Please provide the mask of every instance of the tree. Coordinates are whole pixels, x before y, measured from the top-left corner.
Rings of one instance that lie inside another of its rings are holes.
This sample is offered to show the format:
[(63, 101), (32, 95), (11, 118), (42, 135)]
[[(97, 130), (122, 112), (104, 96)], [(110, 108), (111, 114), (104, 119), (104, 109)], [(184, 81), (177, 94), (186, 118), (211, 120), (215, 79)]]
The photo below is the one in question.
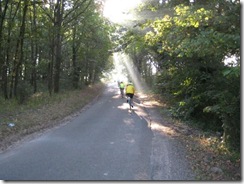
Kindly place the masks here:
[[(156, 83), (157, 89), (162, 95), (169, 97), (172, 106), (171, 111), (173, 116), (187, 120), (195, 121), (204, 128), (210, 129), (214, 131), (223, 131), (225, 140), (228, 145), (238, 149), (240, 142), (240, 102), (240, 87), (239, 83), (240, 79), (240, 65), (238, 64), (233, 67), (227, 66), (223, 62), (226, 56), (233, 56), (240, 57), (240, 4), (237, 2), (215, 0), (206, 4), (201, 1), (196, 1), (194, 6), (186, 6), (186, 4), (181, 4), (174, 7), (175, 14), (171, 15), (166, 15), (162, 18), (155, 20), (150, 20), (141, 27), (149, 30), (145, 35), (145, 44), (146, 48), (151, 51), (152, 60), (156, 61), (159, 70)], [(143, 53), (145, 49), (138, 50), (137, 56)], [(133, 39), (131, 46), (136, 43), (138, 39)], [(140, 65), (147, 61), (140, 58)], [(228, 77), (224, 74), (234, 72)], [(230, 90), (228, 86), (233, 86)]]
[(72, 81), (75, 88), (83, 85), (85, 80), (91, 83), (97, 80), (100, 76), (102, 72), (106, 69), (109, 55), (110, 41), (108, 36), (110, 27), (102, 17), (98, 14), (96, 2), (92, 0), (75, 1), (67, 0), (49, 0), (45, 1), (35, 0), (26, 0), (24, 1), (0, 1), (0, 11), (1, 15), (0, 24), (1, 28), (0, 35), (0, 62), (1, 90), (0, 94), (6, 98), (20, 97), (21, 95), (25, 100), (31, 94), (45, 89), (46, 84), (50, 94), (59, 92), (60, 88), (60, 81), (63, 89), (68, 89)]
[(6, 16), (9, 5), (9, 1), (7, 0), (5, 2), (5, 4), (1, 3), (0, 4), (0, 18), (1, 16), (0, 23), (0, 73), (2, 77), (2, 88), (3, 94), (6, 100), (8, 98), (8, 94), (7, 87), (8, 83), (7, 76), (7, 64), (4, 60), (3, 57), (4, 59), (3, 48), (2, 50), (3, 45), (2, 44), (4, 39), (3, 38), (4, 23), (6, 20)]

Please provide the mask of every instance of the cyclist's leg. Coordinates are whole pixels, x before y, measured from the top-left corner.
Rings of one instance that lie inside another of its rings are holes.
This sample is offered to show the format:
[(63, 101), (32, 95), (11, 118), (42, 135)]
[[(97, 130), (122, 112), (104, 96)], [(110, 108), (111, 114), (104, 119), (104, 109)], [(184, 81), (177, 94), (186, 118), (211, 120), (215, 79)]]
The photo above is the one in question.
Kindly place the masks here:
[(132, 94), (130, 95), (131, 99), (131, 105), (133, 108), (134, 104), (133, 106), (133, 100), (134, 94)]
[(122, 98), (124, 98), (124, 88), (122, 88)]
[(123, 90), (124, 89), (120, 88), (121, 97), (123, 98)]
[(129, 107), (130, 111), (131, 110), (132, 104), (131, 105), (132, 99), (131, 98), (131, 94), (129, 94), (129, 99), (128, 97), (129, 101), (128, 99)]
[(130, 108), (133, 107), (132, 102), (133, 94), (129, 94), (129, 102)]

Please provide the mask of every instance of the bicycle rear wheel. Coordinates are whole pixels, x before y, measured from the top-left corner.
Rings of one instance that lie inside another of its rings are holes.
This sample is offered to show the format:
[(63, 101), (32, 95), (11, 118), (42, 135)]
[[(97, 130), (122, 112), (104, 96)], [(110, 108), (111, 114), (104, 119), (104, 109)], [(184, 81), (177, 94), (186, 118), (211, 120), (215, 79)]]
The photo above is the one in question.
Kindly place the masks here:
[(129, 96), (128, 101), (130, 111), (132, 106), (131, 102), (131, 98)]

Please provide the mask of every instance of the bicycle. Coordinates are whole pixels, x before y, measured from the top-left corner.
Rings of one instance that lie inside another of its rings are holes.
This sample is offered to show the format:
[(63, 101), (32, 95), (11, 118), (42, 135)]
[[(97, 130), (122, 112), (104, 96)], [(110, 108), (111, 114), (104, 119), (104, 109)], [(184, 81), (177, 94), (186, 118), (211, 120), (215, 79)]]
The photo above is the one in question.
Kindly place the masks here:
[(131, 110), (133, 106), (132, 103), (132, 101), (131, 97), (128, 97), (127, 99), (129, 106), (130, 111)]
[(125, 89), (121, 88), (120, 89), (121, 98), (124, 98), (124, 90)]

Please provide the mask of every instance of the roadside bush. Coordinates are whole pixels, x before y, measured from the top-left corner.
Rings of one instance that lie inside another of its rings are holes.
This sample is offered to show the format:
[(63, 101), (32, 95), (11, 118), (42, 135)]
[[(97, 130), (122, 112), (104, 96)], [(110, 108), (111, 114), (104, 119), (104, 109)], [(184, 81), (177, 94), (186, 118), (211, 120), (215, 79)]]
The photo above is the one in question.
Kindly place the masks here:
[(220, 66), (213, 72), (208, 73), (197, 70), (197, 67), (192, 66), (192, 73), (189, 68), (176, 70), (172, 73), (170, 68), (158, 76), (157, 83), (157, 91), (164, 96), (170, 97), (171, 113), (173, 117), (182, 119), (182, 120), (194, 122), (200, 127), (207, 130), (222, 132), (224, 140), (228, 146), (234, 149), (240, 149), (240, 70), (238, 73), (238, 68)]

